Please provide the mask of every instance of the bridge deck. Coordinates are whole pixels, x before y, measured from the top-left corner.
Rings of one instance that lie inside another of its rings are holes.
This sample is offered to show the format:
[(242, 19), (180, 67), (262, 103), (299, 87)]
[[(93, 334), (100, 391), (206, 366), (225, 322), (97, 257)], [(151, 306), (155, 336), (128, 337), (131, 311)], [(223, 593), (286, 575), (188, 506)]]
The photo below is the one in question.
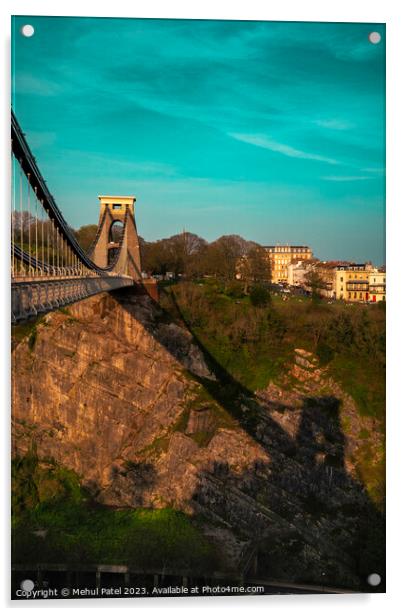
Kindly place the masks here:
[(129, 286), (136, 284), (131, 277), (106, 274), (108, 275), (96, 276), (77, 277), (72, 276), (63, 278), (51, 277), (42, 278), (36, 277), (13, 279), (11, 287), (11, 299), (12, 323), (19, 322), (38, 315), (67, 305), (99, 293)]

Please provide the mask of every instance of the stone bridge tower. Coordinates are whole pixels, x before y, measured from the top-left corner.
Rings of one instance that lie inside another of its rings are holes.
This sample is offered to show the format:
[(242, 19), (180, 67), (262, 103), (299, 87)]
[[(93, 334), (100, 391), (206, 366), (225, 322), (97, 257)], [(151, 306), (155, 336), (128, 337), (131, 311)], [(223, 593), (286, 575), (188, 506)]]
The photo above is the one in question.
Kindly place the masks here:
[(111, 264), (120, 250), (120, 255), (114, 269), (130, 276), (136, 280), (141, 280), (141, 266), (139, 242), (135, 220), (135, 204), (136, 198), (132, 196), (99, 196), (100, 210), (97, 237), (90, 253), (95, 263), (101, 267), (106, 267)]

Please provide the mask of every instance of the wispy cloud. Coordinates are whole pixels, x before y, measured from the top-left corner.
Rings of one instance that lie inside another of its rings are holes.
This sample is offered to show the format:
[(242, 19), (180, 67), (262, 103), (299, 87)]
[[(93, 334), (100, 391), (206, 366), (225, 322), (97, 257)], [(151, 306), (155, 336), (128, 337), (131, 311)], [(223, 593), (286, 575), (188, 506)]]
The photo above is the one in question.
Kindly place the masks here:
[(338, 164), (338, 161), (318, 154), (311, 153), (296, 149), (291, 146), (277, 142), (264, 135), (256, 134), (230, 133), (228, 134), (234, 139), (282, 154), (289, 157), (320, 161), (321, 162), (325, 162), (333, 165)]
[[(178, 177), (178, 171), (174, 165), (159, 162), (150, 160), (139, 161), (135, 161), (123, 159), (117, 156), (109, 156), (94, 152), (83, 152), (79, 150), (65, 148), (60, 150), (64, 165), (72, 169), (85, 167), (90, 177), (101, 177), (110, 180), (110, 178), (118, 180), (120, 183), (122, 178), (127, 178), (128, 182), (137, 181), (140, 179), (148, 180), (162, 179), (171, 180)], [(47, 169), (51, 171), (53, 168), (57, 168), (58, 161), (48, 161)]]
[(364, 172), (374, 174), (380, 176), (385, 174), (385, 169), (383, 168), (375, 168), (372, 167), (368, 168), (364, 168), (360, 170)]
[(333, 130), (349, 130), (354, 128), (354, 124), (348, 121), (334, 118), (336, 119), (332, 119), (316, 120), (315, 123), (316, 125), (321, 127), (326, 128)]
[(320, 179), (327, 181), (340, 182), (351, 182), (356, 181), (371, 180), (375, 178), (368, 176), (325, 176)]
[(31, 94), (43, 96), (55, 96), (60, 95), (63, 91), (63, 85), (46, 79), (36, 77), (26, 73), (16, 73), (16, 88), (19, 94)]

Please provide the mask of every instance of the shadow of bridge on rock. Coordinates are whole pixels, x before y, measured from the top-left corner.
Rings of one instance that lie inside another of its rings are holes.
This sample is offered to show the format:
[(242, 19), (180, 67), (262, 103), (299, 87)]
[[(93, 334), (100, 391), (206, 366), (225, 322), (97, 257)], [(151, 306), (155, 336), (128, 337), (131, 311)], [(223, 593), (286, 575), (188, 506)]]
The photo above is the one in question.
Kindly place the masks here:
[[(384, 545), (384, 517), (372, 502), (363, 484), (352, 477), (345, 468), (345, 439), (339, 415), (341, 401), (334, 397), (304, 397), (301, 408), (279, 403), (259, 400), (257, 396), (234, 378), (212, 355), (189, 325), (173, 296), (177, 314), (199, 349), (216, 380), (191, 374), (266, 452), (270, 460), (268, 464), (259, 461), (239, 474), (230, 469), (228, 464), (216, 461), (212, 469), (200, 471), (198, 488), (192, 498), (198, 511), (207, 515), (211, 512), (220, 523), (226, 524), (248, 541), (249, 549), (244, 567), (254, 564), (254, 575), (286, 580), (297, 580), (313, 583), (338, 584), (368, 592), (384, 592), (384, 583), (374, 588), (367, 584), (367, 575), (376, 572), (385, 580)], [(158, 336), (158, 325), (151, 319), (141, 317), (141, 312), (130, 299), (130, 290), (112, 293), (120, 305), (143, 324), (147, 331), (174, 356), (174, 349), (167, 347), (165, 338)], [(269, 414), (273, 411), (293, 414), (297, 433), (292, 436)], [(159, 314), (162, 308), (147, 298)], [(175, 358), (182, 362), (180, 355)]]

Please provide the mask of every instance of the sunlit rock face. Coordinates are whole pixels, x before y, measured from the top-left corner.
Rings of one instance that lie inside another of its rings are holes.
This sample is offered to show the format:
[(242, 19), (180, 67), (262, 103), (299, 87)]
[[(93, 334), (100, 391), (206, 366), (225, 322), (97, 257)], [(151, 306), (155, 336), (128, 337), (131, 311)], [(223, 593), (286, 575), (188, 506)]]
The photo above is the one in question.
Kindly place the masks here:
[[(14, 386), (13, 391), (15, 434), (13, 445), (16, 451), (23, 452), (34, 438), (40, 457), (52, 457), (75, 470), (104, 503), (116, 505), (141, 506), (162, 506), (169, 505), (192, 510), (192, 497), (198, 487), (198, 472), (213, 467), (214, 461), (228, 463), (239, 474), (256, 460), (268, 460), (265, 451), (235, 424), (229, 428), (220, 426), (208, 404), (193, 405), (199, 386), (190, 376), (214, 379), (189, 333), (175, 325), (164, 323), (158, 308), (146, 297), (131, 296), (127, 294), (106, 295), (89, 299), (71, 306), (68, 311), (49, 314), (37, 327), (34, 346), (28, 339), (17, 346), (13, 355)], [(202, 435), (205, 442), (197, 445), (197, 435)]]
[[(172, 507), (203, 516), (205, 533), (220, 545), (228, 566), (241, 571), (253, 562), (261, 574), (299, 580), (307, 570), (309, 579), (321, 579), (322, 569), (330, 572), (335, 582), (351, 586), (359, 585), (356, 569), (356, 543), (361, 540), (362, 521), (375, 514), (355, 469), (354, 459), (362, 429), (375, 433), (375, 426), (359, 417), (352, 399), (319, 367), (315, 356), (299, 348), (282, 385), (271, 385), (259, 392), (244, 392), (225, 402), (211, 394), (219, 384), (190, 333), (172, 322), (150, 298), (126, 291), (96, 296), (46, 316), (13, 350), (13, 453), (24, 453), (34, 444), (41, 459), (51, 458), (77, 472), (84, 484), (101, 503), (121, 507)], [(252, 429), (244, 419), (249, 412), (255, 414)], [(249, 555), (262, 549), (258, 566)]]

